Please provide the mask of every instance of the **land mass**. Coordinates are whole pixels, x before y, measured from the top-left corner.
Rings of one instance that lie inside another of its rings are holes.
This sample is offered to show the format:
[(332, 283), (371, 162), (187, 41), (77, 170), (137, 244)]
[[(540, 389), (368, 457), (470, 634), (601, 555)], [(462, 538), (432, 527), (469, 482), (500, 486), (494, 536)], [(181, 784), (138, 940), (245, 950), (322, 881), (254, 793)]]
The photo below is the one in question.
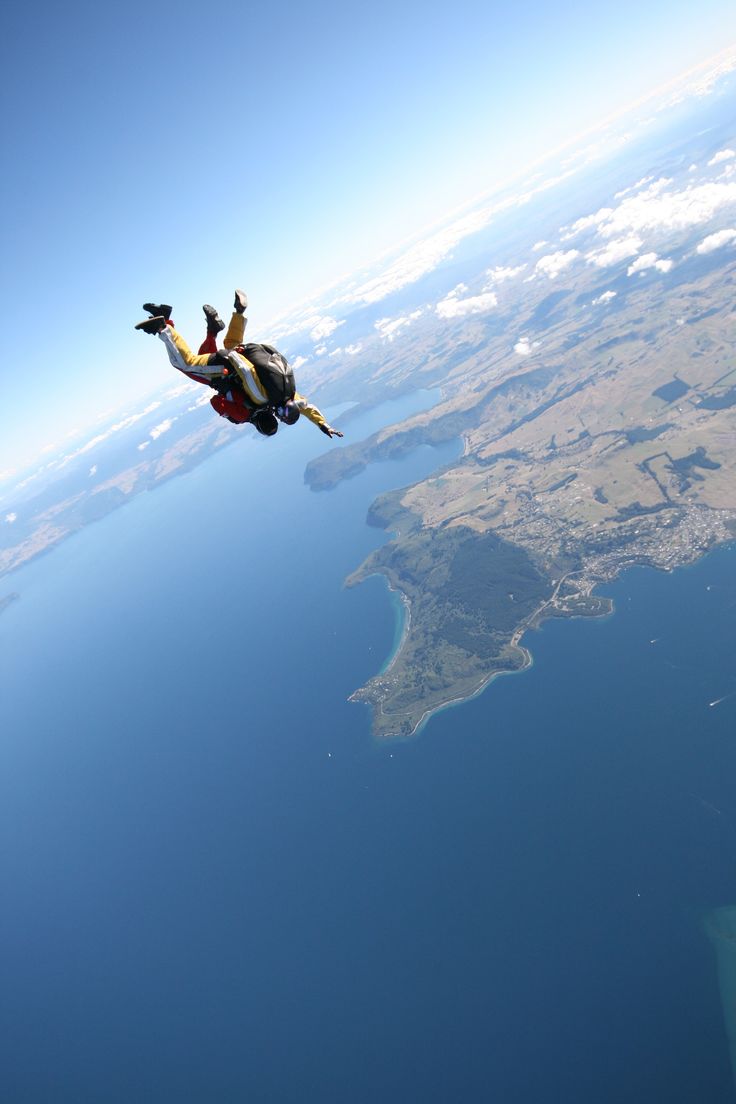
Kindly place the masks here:
[(79, 480), (70, 480), (68, 487), (62, 482), (28, 502), (24, 510), (25, 517), (0, 531), (0, 576), (10, 573), (40, 555), (47, 553), (85, 526), (103, 518), (141, 493), (151, 490), (171, 478), (194, 468), (204, 459), (230, 442), (233, 437), (215, 420), (197, 426), (161, 448), (156, 455), (120, 465), (110, 476), (80, 489)]
[(564, 573), (557, 579), (540, 570), (526, 551), (490, 532), (478, 533), (464, 526), (424, 529), (415, 524), (399, 541), (377, 550), (346, 582), (351, 587), (374, 573), (384, 573), (391, 587), (403, 596), (407, 618), (402, 643), (387, 669), (350, 697), (375, 706), (375, 732), (382, 736), (410, 736), (432, 712), (450, 702), (467, 700), (497, 674), (521, 670), (530, 663), (529, 653), (520, 643), (523, 633), (547, 616), (596, 615), (610, 612), (610, 601), (590, 595), (585, 584), (575, 585), (569, 562), (557, 565)]
[[(447, 375), (440, 405), (355, 445), (313, 461), (305, 475), (313, 489), (326, 489), (373, 461), (400, 457), (418, 445), (463, 437), (463, 456), (422, 482), (378, 499), (367, 519), (395, 534), (348, 579), (350, 586), (379, 571), (404, 598), (408, 620), (402, 643), (388, 668), (351, 696), (372, 706), (374, 734), (381, 737), (410, 736), (438, 707), (473, 695), (498, 673), (521, 670), (530, 660), (521, 638), (546, 617), (602, 615), (612, 607), (593, 590), (635, 563), (668, 570), (693, 561), (713, 546), (736, 535), (736, 355), (733, 323), (734, 263), (684, 265), (667, 297), (656, 282), (634, 283), (615, 310), (591, 311), (579, 287), (564, 288), (569, 308), (544, 328), (544, 353), (520, 358), (510, 353), (507, 338), (494, 334)], [(530, 331), (538, 308), (530, 295), (525, 326)]]

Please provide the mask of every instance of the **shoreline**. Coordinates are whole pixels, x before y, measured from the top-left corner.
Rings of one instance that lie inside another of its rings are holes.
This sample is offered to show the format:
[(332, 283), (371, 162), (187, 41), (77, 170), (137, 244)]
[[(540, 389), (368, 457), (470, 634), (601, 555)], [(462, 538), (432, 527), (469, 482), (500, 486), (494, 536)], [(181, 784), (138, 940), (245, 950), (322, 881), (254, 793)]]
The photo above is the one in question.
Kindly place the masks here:
[[(400, 636), (397, 638), (396, 625), (394, 629), (394, 638), (389, 654), (375, 677), (381, 676), (389, 672), (394, 665), (408, 637), (411, 625), (411, 604), (406, 594), (397, 587), (392, 584), (387, 574), (382, 570), (375, 570), (367, 574), (358, 576), (358, 572), (353, 573), (346, 584), (350, 587), (357, 586), (371, 578), (379, 578), (383, 579), (390, 594), (400, 601), (403, 612), (403, 618)], [(347, 700), (353, 700), (352, 694)]]
[[(391, 733), (387, 734), (373, 733), (373, 738), (378, 741), (401, 740), (411, 739), (418, 735), (435, 714), (475, 699), (498, 677), (525, 673), (534, 663), (532, 652), (520, 642), (526, 632), (553, 618), (565, 620), (602, 620), (615, 614), (616, 608), (613, 598), (604, 599), (610, 606), (597, 612), (579, 613), (562, 611), (556, 615), (544, 613), (557, 598), (561, 587), (570, 576), (585, 575), (586, 569), (582, 567), (566, 573), (556, 582), (552, 595), (548, 598), (514, 630), (509, 643), (521, 651), (524, 660), (518, 668), (496, 670), (483, 678), (470, 693), (456, 695), (426, 709), (409, 733), (403, 734)], [(636, 556), (627, 557), (612, 570), (590, 572), (588, 578), (582, 580), (581, 592), (590, 597), (599, 586), (612, 583), (632, 568), (647, 568), (668, 574), (681, 569), (695, 566), (712, 551), (736, 544), (736, 540), (731, 536), (700, 550), (698, 555), (692, 556), (675, 565), (658, 564), (650, 559)], [(405, 613), (401, 637), (385, 664), (372, 678), (386, 674), (394, 667), (409, 634), (411, 626), (411, 602), (405, 593), (392, 583), (387, 573), (378, 569), (365, 576), (353, 577), (350, 585), (356, 585), (368, 578), (379, 575), (385, 579), (389, 592), (399, 598)], [(369, 705), (375, 717), (407, 718), (410, 714), (388, 714), (383, 711), (383, 703), (363, 696), (364, 687), (360, 687), (348, 696), (347, 700)]]
[[(524, 658), (521, 666), (514, 669), (504, 669), (495, 671), (483, 679), (476, 689), (467, 695), (451, 699), (425, 711), (412, 732), (407, 735), (407, 739), (412, 738), (420, 733), (433, 716), (455, 706), (464, 704), (473, 700), (482, 694), (493, 681), (498, 678), (524, 674), (534, 663), (533, 656), (530, 650), (519, 644), (514, 644), (522, 651)], [(383, 737), (383, 739), (395, 739), (398, 737)]]
[[(392, 650), (389, 657), (380, 670), (378, 675), (383, 675), (389, 672), (395, 664), (408, 638), (411, 625), (411, 604), (406, 594), (397, 587), (393, 586), (387, 576), (383, 575), (388, 587), (389, 592), (393, 597), (392, 601), (398, 600), (400, 604), (402, 615), (401, 631), (397, 638), (396, 625), (394, 632), (394, 640), (392, 644)], [(380, 571), (375, 575), (382, 575)]]
[[(534, 664), (533, 656), (529, 648), (521, 644), (521, 639), (530, 629), (538, 628), (542, 621), (553, 619), (543, 617), (543, 612), (556, 597), (565, 580), (579, 571), (568, 573), (557, 581), (553, 595), (542, 603), (513, 633), (509, 642), (511, 647), (519, 648), (523, 658), (520, 667), (497, 670), (482, 678), (481, 682), (469, 693), (456, 696), (436, 704), (425, 710), (410, 732), (404, 735), (390, 734), (374, 734), (374, 739), (380, 741), (412, 739), (419, 734), (434, 715), (456, 706), (474, 700), (497, 678), (523, 674)], [(411, 603), (406, 594), (393, 584), (383, 571), (378, 570), (356, 580), (356, 584), (374, 576), (383, 576), (390, 593), (398, 597), (405, 612), (405, 616), (400, 640), (385, 664), (374, 677), (379, 677), (389, 672), (398, 659), (411, 627)], [(374, 711), (380, 709), (380, 716), (401, 717), (407, 714), (385, 714), (381, 702), (373, 703), (360, 695), (362, 687), (348, 696), (347, 701), (368, 705)], [(577, 614), (565, 614), (562, 619), (601, 619), (612, 615), (616, 611), (611, 599), (611, 609), (598, 613), (585, 615)], [(589, 594), (599, 585), (609, 580), (599, 579), (591, 586)]]

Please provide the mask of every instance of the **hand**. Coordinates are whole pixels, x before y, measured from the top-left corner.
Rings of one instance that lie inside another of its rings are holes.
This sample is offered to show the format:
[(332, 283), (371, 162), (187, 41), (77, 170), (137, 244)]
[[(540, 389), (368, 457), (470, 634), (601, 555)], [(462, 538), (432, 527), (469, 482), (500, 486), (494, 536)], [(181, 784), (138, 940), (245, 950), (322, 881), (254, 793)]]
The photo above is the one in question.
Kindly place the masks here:
[(322, 429), (330, 438), (334, 437), (343, 438), (344, 434), (340, 431), (326, 424)]

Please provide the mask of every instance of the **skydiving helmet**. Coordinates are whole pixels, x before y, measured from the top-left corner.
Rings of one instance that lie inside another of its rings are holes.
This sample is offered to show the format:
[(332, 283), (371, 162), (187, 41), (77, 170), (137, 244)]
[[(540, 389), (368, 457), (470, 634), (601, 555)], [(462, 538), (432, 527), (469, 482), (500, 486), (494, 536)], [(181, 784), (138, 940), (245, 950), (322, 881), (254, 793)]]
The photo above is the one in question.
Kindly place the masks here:
[(294, 425), (300, 416), (300, 411), (298, 406), (293, 400), (289, 400), (275, 408), (276, 417), (283, 423), (289, 425)]

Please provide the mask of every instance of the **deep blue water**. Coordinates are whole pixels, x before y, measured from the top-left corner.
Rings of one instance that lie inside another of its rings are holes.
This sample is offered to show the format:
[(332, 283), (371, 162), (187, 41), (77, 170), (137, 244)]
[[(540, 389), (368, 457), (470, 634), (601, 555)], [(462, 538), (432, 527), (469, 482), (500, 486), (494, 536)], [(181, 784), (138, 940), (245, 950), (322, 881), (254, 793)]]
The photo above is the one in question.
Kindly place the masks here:
[(736, 691), (736, 550), (722, 549), (674, 576), (635, 569), (609, 588), (617, 613), (606, 620), (553, 622), (526, 638), (536, 660), (528, 673), (497, 680), (479, 699), (436, 716), (417, 740), (383, 746), (370, 739), (368, 712), (345, 698), (383, 663), (394, 639), (395, 613), (381, 578), (348, 592), (341, 581), (385, 536), (363, 524), (368, 503), (380, 490), (418, 479), (439, 460), (427, 449), (398, 464), (380, 464), (328, 494), (314, 495), (301, 485), (304, 461), (324, 444), (308, 427), (270, 442), (244, 441), (87, 530), (0, 584), (22, 595), (0, 618), (0, 886), (0, 1099), (15, 1104), (423, 1101), (728, 1103), (734, 1100), (711, 951), (700, 921), (709, 906), (736, 902), (736, 695), (711, 708), (707, 703)]

